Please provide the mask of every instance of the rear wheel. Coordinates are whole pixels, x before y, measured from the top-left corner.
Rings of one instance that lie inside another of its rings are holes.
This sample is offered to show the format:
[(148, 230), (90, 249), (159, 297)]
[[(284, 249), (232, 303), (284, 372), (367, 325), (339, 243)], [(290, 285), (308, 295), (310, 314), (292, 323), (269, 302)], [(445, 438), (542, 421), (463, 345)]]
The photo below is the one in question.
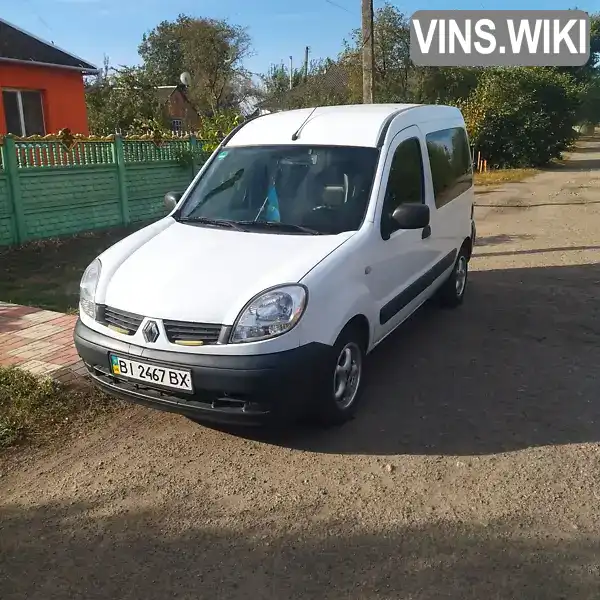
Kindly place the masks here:
[(447, 280), (440, 289), (439, 296), (440, 302), (443, 307), (452, 308), (459, 306), (463, 302), (468, 282), (468, 271), (469, 255), (467, 247), (463, 246), (460, 250), (453, 269)]
[(318, 395), (316, 407), (316, 415), (320, 423), (327, 426), (339, 425), (353, 418), (361, 396), (364, 371), (365, 345), (357, 328), (350, 327), (343, 330), (335, 344), (331, 360), (325, 371)]

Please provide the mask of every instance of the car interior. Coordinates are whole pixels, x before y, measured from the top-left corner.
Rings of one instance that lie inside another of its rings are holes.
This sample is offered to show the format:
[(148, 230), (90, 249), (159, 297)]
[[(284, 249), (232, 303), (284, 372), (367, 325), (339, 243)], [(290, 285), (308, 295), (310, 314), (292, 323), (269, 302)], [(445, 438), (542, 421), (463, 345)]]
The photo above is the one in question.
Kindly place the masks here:
[(233, 165), (230, 172), (225, 173), (217, 194), (207, 197), (194, 210), (194, 215), (242, 221), (265, 220), (265, 208), (270, 188), (274, 187), (281, 222), (306, 227), (320, 232), (333, 234), (349, 230), (356, 230), (360, 225), (366, 209), (371, 182), (368, 173), (352, 160), (345, 159), (326, 149), (298, 157), (259, 157), (243, 169)]

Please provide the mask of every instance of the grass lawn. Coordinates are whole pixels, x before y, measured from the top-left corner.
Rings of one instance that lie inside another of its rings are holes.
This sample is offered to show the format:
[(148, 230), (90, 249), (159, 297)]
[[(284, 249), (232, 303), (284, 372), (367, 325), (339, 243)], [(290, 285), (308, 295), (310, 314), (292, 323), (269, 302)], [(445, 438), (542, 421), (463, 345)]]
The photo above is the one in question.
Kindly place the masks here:
[(146, 224), (136, 224), (135, 226), (87, 233), (71, 237), (29, 243), (20, 247), (0, 248), (0, 262), (2, 275), (0, 279), (0, 301), (33, 306), (65, 313), (77, 310), (79, 290), (79, 282), (84, 270), (95, 257), (107, 248)]
[(532, 168), (525, 168), (521, 169), (503, 169), (493, 170), (481, 173), (474, 173), (475, 186), (485, 186), (500, 185), (505, 183), (518, 182), (535, 175), (541, 172), (541, 170)]
[(65, 432), (74, 424), (92, 420), (103, 413), (107, 415), (126, 404), (115, 400), (90, 387), (75, 388), (63, 385), (51, 379), (34, 375), (15, 367), (0, 367), (0, 455), (5, 449), (25, 443), (41, 443), (50, 439), (56, 439), (61, 432)]

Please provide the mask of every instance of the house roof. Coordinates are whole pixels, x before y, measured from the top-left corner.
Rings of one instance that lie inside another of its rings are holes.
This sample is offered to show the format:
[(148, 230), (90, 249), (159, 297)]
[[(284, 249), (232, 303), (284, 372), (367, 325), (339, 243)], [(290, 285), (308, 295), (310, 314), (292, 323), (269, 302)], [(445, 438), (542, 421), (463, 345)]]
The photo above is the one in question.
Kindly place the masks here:
[(185, 102), (191, 107), (196, 114), (200, 114), (198, 110), (190, 100), (185, 90), (185, 86), (181, 85), (165, 86), (157, 86), (157, 96), (160, 104), (165, 104), (176, 91), (180, 93)]
[(172, 86), (157, 86), (156, 91), (157, 96), (160, 104), (165, 104), (176, 90), (178, 89), (178, 86), (174, 85)]
[(99, 70), (94, 65), (43, 40), (5, 21), (0, 18), (0, 61), (4, 61), (52, 66), (80, 71), (86, 73), (95, 73)]

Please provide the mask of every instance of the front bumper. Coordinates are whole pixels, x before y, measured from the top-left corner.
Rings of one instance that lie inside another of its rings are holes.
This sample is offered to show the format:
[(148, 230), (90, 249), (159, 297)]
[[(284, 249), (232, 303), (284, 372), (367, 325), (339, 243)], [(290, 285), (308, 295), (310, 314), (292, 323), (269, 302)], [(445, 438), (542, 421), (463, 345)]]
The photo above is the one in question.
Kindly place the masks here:
[[(276, 419), (293, 418), (308, 408), (314, 395), (315, 386), (320, 385), (333, 350), (329, 345), (313, 343), (280, 353), (259, 355), (204, 355), (157, 350), (133, 345), (96, 332), (78, 320), (74, 332), (75, 346), (95, 383), (110, 394), (162, 410), (179, 413), (192, 418), (222, 423), (257, 424)], [(109, 368), (109, 352), (117, 353), (121, 357), (161, 366), (190, 370), (194, 388), (193, 394), (156, 388), (141, 382), (129, 380), (111, 375)]]

